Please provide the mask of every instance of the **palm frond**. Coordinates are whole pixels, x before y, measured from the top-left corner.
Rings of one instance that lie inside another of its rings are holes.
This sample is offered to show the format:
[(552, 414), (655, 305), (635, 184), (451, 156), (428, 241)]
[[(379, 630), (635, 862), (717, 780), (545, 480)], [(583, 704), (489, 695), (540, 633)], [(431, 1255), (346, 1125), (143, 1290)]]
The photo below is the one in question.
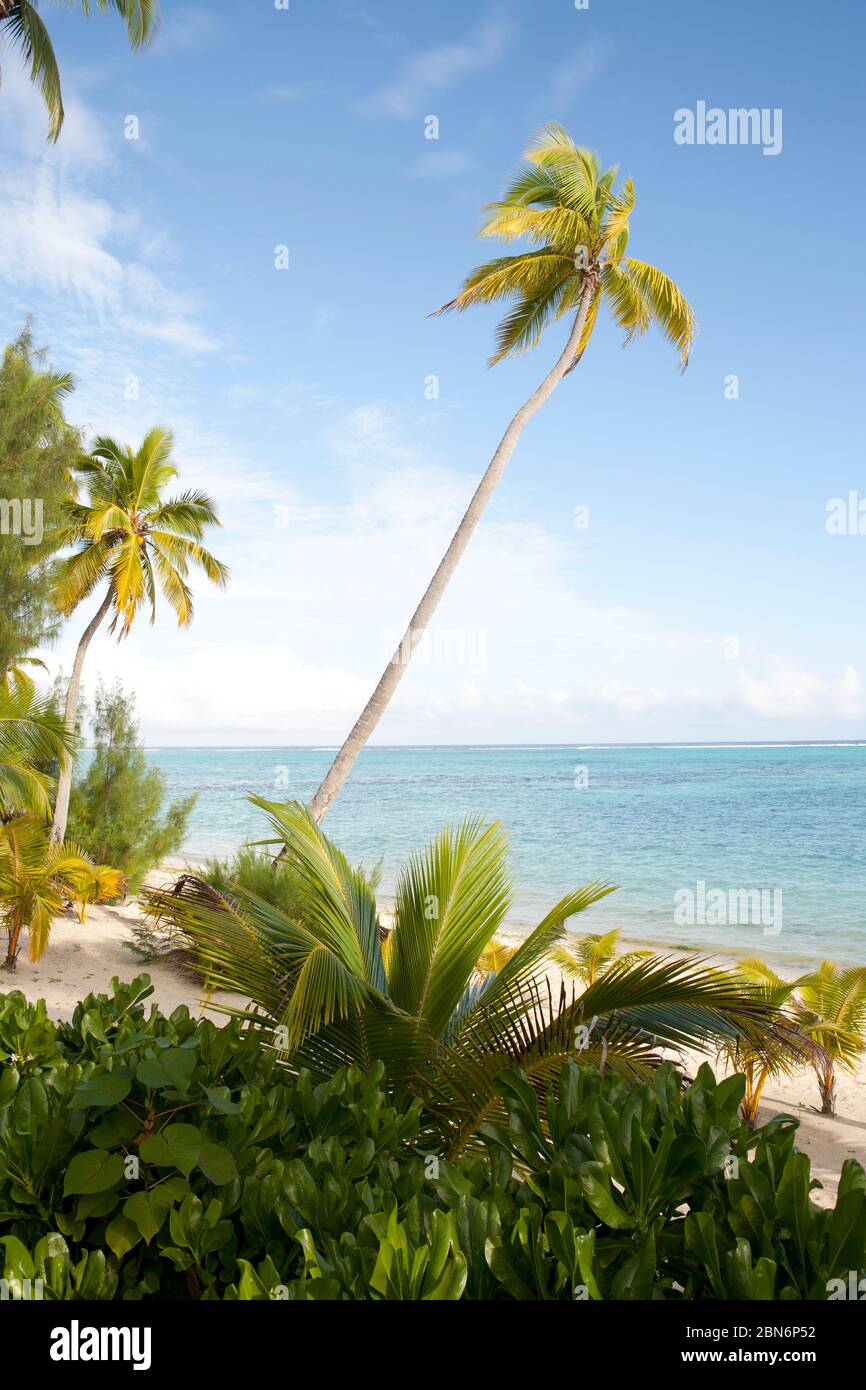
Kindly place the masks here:
[(499, 822), (488, 825), (471, 818), (457, 827), (446, 827), (420, 854), (413, 856), (401, 874), (396, 894), (395, 924), (389, 962), (388, 993), (398, 1008), (422, 1021), (434, 1037), (442, 1034), (459, 1002), (481, 952), (487, 946), (501, 926), (510, 901), (510, 883), (505, 864), (507, 840)]
[(20, 51), (30, 71), (30, 77), (40, 90), (49, 115), (48, 139), (52, 142), (57, 142), (63, 124), (64, 114), (59, 68), (48, 31), (35, 6), (28, 0), (15, 0), (10, 11), (0, 15), (0, 21)]

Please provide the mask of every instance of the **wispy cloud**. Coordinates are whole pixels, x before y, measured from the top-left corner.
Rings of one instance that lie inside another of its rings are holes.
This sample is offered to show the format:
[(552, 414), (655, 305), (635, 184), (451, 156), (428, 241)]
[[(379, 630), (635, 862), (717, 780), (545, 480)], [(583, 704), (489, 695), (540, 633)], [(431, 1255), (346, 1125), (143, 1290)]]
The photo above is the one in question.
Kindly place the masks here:
[(435, 97), (453, 86), (462, 79), (495, 65), (503, 57), (511, 38), (511, 27), (497, 19), (484, 24), (471, 35), (462, 41), (422, 51), (408, 58), (394, 77), (375, 92), (362, 104), (367, 111), (405, 118), (424, 112)]
[(534, 119), (561, 119), (566, 116), (576, 100), (600, 74), (607, 64), (613, 49), (613, 43), (604, 37), (581, 42), (575, 49), (554, 66), (544, 91), (531, 105), (531, 114)]
[(90, 332), (101, 333), (103, 319), (110, 318), (112, 330), (164, 342), (183, 352), (210, 352), (218, 344), (199, 321), (197, 299), (186, 290), (168, 283), (153, 267), (164, 260), (165, 240), (161, 230), (147, 227), (138, 209), (127, 209), (101, 190), (116, 179), (121, 136), (112, 144), (99, 120), (70, 93), (62, 143), (56, 148), (45, 144), (44, 115), (38, 95), (22, 75), (12, 72), (4, 85), (4, 106), (14, 121), (0, 140), (4, 177), (0, 200), (0, 280), (32, 299), (39, 293), (61, 298), (52, 302), (52, 313), (59, 316), (65, 309), (96, 317)]

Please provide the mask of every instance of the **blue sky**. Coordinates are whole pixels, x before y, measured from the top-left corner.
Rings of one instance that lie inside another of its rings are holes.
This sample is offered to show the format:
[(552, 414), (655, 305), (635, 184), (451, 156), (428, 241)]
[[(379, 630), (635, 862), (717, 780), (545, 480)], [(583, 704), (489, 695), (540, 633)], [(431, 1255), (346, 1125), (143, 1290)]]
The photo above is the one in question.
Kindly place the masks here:
[[(850, 0), (823, 11), (808, 3), (645, 4), (643, 0), (506, 0), (502, 3), (311, 0), (192, 3), (163, 0), (163, 28), (151, 50), (130, 54), (117, 19), (48, 12), (65, 80), (68, 120), (57, 149), (46, 149), (41, 105), (7, 57), (0, 103), (0, 314), (7, 339), (32, 311), (37, 339), (79, 381), (72, 412), (84, 427), (135, 441), (156, 421), (175, 427), (184, 483), (204, 484), (219, 502), (226, 526), (212, 546), (234, 571), (228, 594), (200, 593), (195, 628), (180, 635), (168, 621), (92, 648), (89, 676), (122, 674), (138, 691), (143, 728), (151, 743), (332, 743), (346, 732), (414, 605), (509, 418), (559, 352), (559, 328), (528, 358), (487, 370), (496, 313), (429, 319), (490, 245), (473, 242), (483, 202), (498, 195), (538, 123), (554, 119), (636, 181), (631, 250), (671, 273), (692, 301), (702, 330), (687, 374), (657, 336), (623, 350), (614, 327), (602, 323), (583, 362), (529, 429), (438, 616), (427, 653), (407, 675), (377, 741), (419, 743), (860, 737), (864, 730), (866, 659), (860, 603), (866, 536), (826, 534), (827, 501), (866, 488), (861, 425), (863, 278), (854, 268), (863, 196), (858, 176), (863, 11)], [(674, 111), (697, 105), (782, 109), (783, 149), (675, 144)], [(50, 659), (68, 666), (79, 617)], [(274, 269), (276, 246), (288, 246), (289, 270)], [(575, 507), (589, 507), (589, 529), (575, 529)], [(439, 118), (439, 140), (424, 139), (427, 116)], [(739, 378), (739, 399), (725, 399), (728, 376)], [(439, 378), (439, 399), (424, 398), (428, 377)], [(129, 116), (137, 117), (140, 139), (124, 138)]]

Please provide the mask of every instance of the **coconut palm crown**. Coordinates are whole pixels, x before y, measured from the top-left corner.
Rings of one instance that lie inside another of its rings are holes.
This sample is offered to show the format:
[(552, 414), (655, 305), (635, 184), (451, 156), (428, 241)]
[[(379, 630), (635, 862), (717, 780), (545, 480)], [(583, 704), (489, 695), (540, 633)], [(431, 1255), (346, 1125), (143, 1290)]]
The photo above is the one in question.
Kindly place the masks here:
[(158, 589), (177, 615), (179, 626), (187, 626), (193, 618), (193, 597), (187, 582), (190, 566), (200, 567), (211, 582), (224, 587), (229, 571), (200, 543), (208, 526), (220, 525), (213, 500), (201, 491), (189, 491), (169, 500), (162, 500), (165, 487), (179, 475), (171, 456), (174, 440), (170, 430), (154, 428), (148, 433), (137, 452), (106, 437), (97, 439), (89, 456), (82, 459), (78, 470), (88, 493), (87, 501), (69, 501), (59, 545), (75, 548), (73, 554), (58, 564), (56, 599), (66, 617), (103, 582), (108, 581), (112, 616), (111, 629), (126, 637), (141, 609), (148, 609), (151, 622), (155, 621)]
[(442, 313), (500, 301), (514, 301), (514, 306), (498, 326), (498, 346), (490, 365), (535, 348), (548, 324), (579, 311), (582, 295), (588, 296), (589, 308), (571, 368), (580, 360), (593, 331), (603, 302), (630, 343), (655, 324), (677, 349), (681, 367), (686, 367), (696, 332), (696, 320), (688, 301), (673, 281), (657, 267), (628, 255), (629, 219), (635, 205), (634, 185), (629, 177), (617, 191), (618, 165), (602, 171), (598, 157), (577, 145), (559, 124), (545, 125), (525, 153), (524, 163), (499, 201), (488, 203), (480, 237), (529, 243), (527, 249), (486, 262), (469, 274), (459, 295), (436, 312)]

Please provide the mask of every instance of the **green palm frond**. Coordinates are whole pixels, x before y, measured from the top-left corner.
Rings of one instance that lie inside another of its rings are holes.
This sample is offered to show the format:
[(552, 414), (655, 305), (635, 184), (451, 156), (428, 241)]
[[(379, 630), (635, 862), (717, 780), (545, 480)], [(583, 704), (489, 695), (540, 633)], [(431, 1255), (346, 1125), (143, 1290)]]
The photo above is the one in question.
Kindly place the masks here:
[(132, 478), (133, 508), (135, 512), (152, 509), (159, 506), (161, 494), (165, 486), (177, 477), (177, 467), (170, 461), (175, 439), (171, 432), (161, 427), (155, 427), (149, 431), (132, 460)]
[(561, 272), (559, 278), (552, 280), (546, 291), (522, 298), (500, 323), (496, 331), (497, 351), (490, 359), (488, 365), (492, 366), (507, 357), (523, 354), (535, 348), (549, 323), (562, 315), (569, 285), (580, 279), (568, 265)]
[(30, 687), (16, 683), (0, 691), (0, 816), (5, 817), (17, 811), (27, 811), (39, 816), (50, 816), (50, 780), (39, 768), (40, 764), (50, 763), (73, 751), (77, 742), (75, 735), (66, 731), (62, 720), (48, 700), (36, 696)]
[(49, 116), (48, 139), (57, 142), (64, 119), (64, 113), (59, 68), (48, 31), (35, 6), (28, 0), (15, 0), (9, 13), (0, 13), (0, 25), (20, 51), (32, 80), (40, 90)]
[(866, 1049), (866, 967), (841, 968), (831, 961), (825, 961), (800, 987), (800, 999), (796, 1014), (800, 1027), (824, 1049), (833, 1061), (848, 1070), (853, 1070)]
[[(48, 31), (33, 0), (6, 0), (0, 8), (0, 33), (6, 34), (21, 53), (32, 80), (40, 90), (49, 115), (48, 139), (52, 142), (58, 141), (64, 120), (61, 81), (56, 57)], [(103, 12), (114, 11), (125, 20), (130, 44), (135, 50), (150, 41), (158, 26), (159, 14), (157, 0), (81, 0), (81, 9), (89, 15), (94, 7)]]
[(480, 956), (502, 924), (510, 901), (510, 883), (505, 864), (507, 838), (499, 822), (487, 826), (472, 818), (456, 828), (446, 827), (421, 854), (413, 856), (402, 872), (396, 895), (394, 933), (390, 951), (388, 981), (389, 995), (398, 1008), (423, 1021), (430, 1033), (438, 1037), (446, 1028)]
[(480, 266), (468, 276), (459, 295), (435, 312), (434, 316), (451, 311), (462, 311), (476, 304), (486, 304), (516, 296), (527, 297), (536, 294), (547, 294), (559, 281), (565, 268), (573, 272), (573, 259), (562, 252), (546, 248), (513, 256), (498, 257)]
[(54, 578), (57, 607), (68, 617), (80, 603), (86, 599), (105, 578), (116, 542), (112, 539), (87, 544), (80, 550), (60, 561), (57, 566)]
[(155, 621), (157, 588), (176, 613), (181, 627), (191, 623), (193, 615), (193, 592), (187, 581), (192, 568), (201, 570), (209, 581), (222, 588), (227, 584), (229, 570), (200, 543), (208, 527), (220, 524), (214, 501), (201, 491), (190, 490), (173, 499), (163, 499), (163, 488), (177, 477), (177, 469), (171, 458), (173, 435), (161, 426), (149, 431), (137, 452), (104, 435), (98, 438), (78, 470), (88, 501), (71, 500), (65, 508), (64, 523), (58, 538), (58, 548), (73, 549), (56, 567), (57, 606), (67, 615), (103, 582), (111, 586), (112, 629), (125, 638), (141, 609), (149, 609), (151, 621)]
[(22, 814), (0, 825), (0, 920), (8, 935), (7, 963), (14, 964), (19, 936), (25, 929), (29, 935), (29, 959), (34, 962), (39, 960), (47, 947), (54, 918), (61, 912), (67, 899), (80, 900), (92, 894), (97, 883), (110, 890), (120, 885), (121, 880), (116, 871), (103, 866), (97, 869), (81, 848), (69, 841), (51, 846), (49, 827), (38, 817)]
[(126, 21), (128, 36), (131, 48), (137, 49), (149, 43), (154, 37), (160, 22), (159, 8), (157, 0), (82, 0), (82, 9), (85, 14), (90, 14), (92, 5), (104, 13), (113, 10)]
[(603, 882), (594, 882), (579, 888), (562, 899), (499, 968), (495, 975), (487, 980), (484, 989), (471, 1008), (466, 1010), (464, 1021), (472, 1026), (482, 1017), (491, 1018), (503, 1009), (508, 1013), (513, 1007), (515, 994), (539, 982), (542, 969), (549, 960), (555, 960), (557, 944), (565, 937), (568, 921), (617, 890), (616, 885)]
[(694, 314), (685, 297), (673, 281), (663, 272), (650, 264), (627, 257), (619, 262), (618, 268), (624, 272), (648, 305), (652, 321), (678, 350), (681, 368), (686, 369), (697, 328)]
[(629, 178), (616, 190), (617, 166), (602, 170), (598, 157), (577, 145), (562, 126), (554, 124), (543, 127), (524, 154), (524, 163), (500, 199), (487, 205), (479, 236), (511, 242), (522, 240), (534, 249), (488, 261), (470, 273), (457, 296), (436, 312), (463, 311), (473, 306), (515, 300), (514, 306), (497, 328), (497, 348), (490, 365), (535, 348), (548, 324), (581, 307), (584, 282), (589, 275), (593, 291), (579, 346), (569, 371), (580, 361), (594, 330), (602, 298), (625, 333), (627, 343), (644, 335), (653, 323), (679, 351), (681, 368), (686, 366), (696, 333), (696, 319), (685, 297), (668, 275), (646, 263), (626, 256), (636, 191)]

